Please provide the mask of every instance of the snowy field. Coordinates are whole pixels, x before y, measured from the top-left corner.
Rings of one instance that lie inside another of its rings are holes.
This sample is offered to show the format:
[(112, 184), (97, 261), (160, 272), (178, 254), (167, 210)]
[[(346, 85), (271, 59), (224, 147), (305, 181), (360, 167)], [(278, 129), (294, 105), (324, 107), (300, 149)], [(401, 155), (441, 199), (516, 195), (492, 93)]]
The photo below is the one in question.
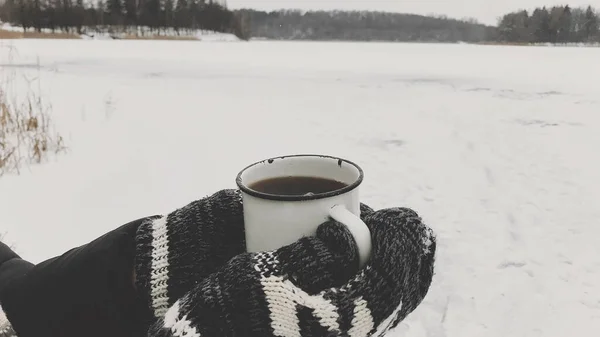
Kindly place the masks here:
[[(222, 188), (235, 188), (234, 177), (244, 165), (271, 156), (299, 153), (326, 153), (352, 159), (364, 168), (366, 175), (361, 191), (363, 201), (374, 207), (407, 206), (417, 210), (438, 235), (437, 273), (425, 302), (390, 335), (416, 337), (537, 337), (592, 336), (600, 331), (600, 87), (600, 49), (451, 45), (272, 42), (228, 43), (210, 42), (16, 40), (2, 43), (1, 70), (39, 78), (44, 97), (52, 103), (57, 129), (65, 135), (70, 152), (14, 176), (0, 177), (0, 228), (23, 256), (37, 262), (88, 241), (128, 221), (152, 214), (168, 212)], [(8, 62), (8, 44), (19, 54)]]

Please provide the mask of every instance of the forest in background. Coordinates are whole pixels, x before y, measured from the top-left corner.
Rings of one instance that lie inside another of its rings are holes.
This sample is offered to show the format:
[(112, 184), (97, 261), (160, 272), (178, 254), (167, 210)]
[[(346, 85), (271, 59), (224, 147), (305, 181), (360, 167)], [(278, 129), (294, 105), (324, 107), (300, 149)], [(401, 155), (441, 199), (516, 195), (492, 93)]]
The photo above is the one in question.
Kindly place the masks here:
[(188, 34), (196, 30), (205, 30), (232, 33), (243, 39), (256, 38), (279, 40), (324, 40), (421, 42), (520, 43), (547, 43), (600, 42), (599, 19), (595, 9), (591, 7), (572, 8), (568, 5), (538, 8), (532, 11), (520, 10), (503, 15), (499, 18), (497, 26), (484, 25), (473, 19), (455, 19), (442, 16), (427, 16), (411, 14), (367, 11), (308, 11), (292, 10), (264, 11), (249, 9), (229, 10), (226, 5), (215, 0), (94, 0), (90, 3), (86, 0), (0, 0), (0, 20), (27, 29), (73, 32), (79, 34), (91, 32), (115, 32), (124, 31), (140, 33), (140, 26), (154, 35), (174, 31), (178, 34)]
[(473, 19), (459, 20), (442, 16), (438, 17), (396, 13), (357, 11), (312, 11), (284, 10), (267, 12), (248, 9), (236, 11), (240, 13), (253, 36), (271, 39), (296, 40), (337, 40), (427, 42), (465, 42), (478, 43), (487, 42), (510, 43), (555, 43), (600, 42), (599, 18), (595, 9), (591, 6), (575, 8), (566, 5), (560, 6), (536, 8), (531, 13), (526, 10), (520, 10), (500, 16), (496, 27), (481, 24)]
[(205, 30), (232, 33), (243, 39), (248, 39), (247, 34), (240, 25), (241, 21), (234, 12), (227, 9), (225, 5), (213, 0), (97, 0), (93, 2), (84, 2), (84, 0), (4, 0), (0, 5), (0, 20), (25, 29), (32, 28), (39, 32), (43, 29), (48, 29), (53, 32), (57, 30), (63, 32), (83, 34), (93, 32), (107, 32), (111, 33), (124, 32), (159, 34), (172, 30), (179, 34), (184, 34), (196, 30)]
[(584, 42), (600, 42), (599, 25), (599, 19), (595, 9), (591, 7), (572, 8), (567, 5), (565, 6), (556, 6), (549, 8), (537, 8), (530, 13), (525, 10), (516, 11), (505, 15), (500, 19), (498, 26), (498, 41), (525, 43), (561, 43)]
[(479, 23), (473, 19), (465, 20), (454, 19), (443, 16), (436, 17), (410, 14), (366, 11), (315, 11), (283, 10), (268, 12), (249, 9), (235, 11), (242, 17), (253, 36), (270, 39), (291, 40), (342, 40), (365, 41), (403, 41), (426, 42), (482, 42), (494, 37), (496, 33), (495, 27), (487, 26)]

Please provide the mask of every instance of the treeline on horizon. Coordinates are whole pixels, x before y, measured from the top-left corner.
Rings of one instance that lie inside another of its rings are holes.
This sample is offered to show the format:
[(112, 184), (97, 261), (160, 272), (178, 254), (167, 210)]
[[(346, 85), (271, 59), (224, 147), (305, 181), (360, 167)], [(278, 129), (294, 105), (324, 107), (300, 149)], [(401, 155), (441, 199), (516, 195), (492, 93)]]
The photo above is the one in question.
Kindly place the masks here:
[(497, 27), (480, 24), (474, 19), (459, 20), (441, 16), (437, 17), (408, 14), (362, 11), (314, 11), (284, 10), (268, 12), (253, 10), (240, 10), (246, 26), (250, 28), (253, 36), (271, 39), (294, 40), (343, 40), (366, 41), (439, 42), (463, 42), (542, 43), (600, 42), (599, 24), (600, 18), (592, 6), (575, 8), (566, 5), (560, 6), (537, 8), (529, 14), (525, 9), (506, 14), (499, 19)]
[(4, 0), (0, 0), (0, 20), (21, 27), (25, 30), (32, 28), (39, 32), (43, 29), (58, 30), (65, 32), (75, 32), (79, 34), (91, 31), (100, 32), (115, 32), (138, 31), (134, 28), (145, 27), (151, 32), (159, 34), (173, 28), (178, 34), (194, 30), (205, 30), (232, 33), (243, 39), (247, 39), (247, 34), (242, 27), (240, 18), (224, 5), (212, 0), (97, 0), (93, 2), (84, 2), (84, 0)]
[(316, 11), (282, 10), (268, 12), (249, 9), (237, 10), (254, 37), (281, 40), (342, 40), (365, 41), (424, 41), (455, 42), (459, 41), (478, 42), (484, 41), (495, 34), (495, 28), (478, 23), (474, 19), (462, 20), (448, 18), (444, 16), (437, 17), (409, 14), (367, 11)]
[(525, 10), (516, 11), (505, 15), (499, 20), (498, 29), (498, 41), (525, 43), (562, 43), (585, 42), (600, 42), (599, 25), (599, 19), (597, 13), (591, 6), (578, 8), (572, 8), (568, 5), (564, 6), (556, 6), (549, 8), (537, 8), (530, 13)]
[(452, 42), (460, 41), (477, 42), (484, 41), (495, 33), (495, 28), (478, 23), (474, 20), (460, 20), (448, 18), (444, 16), (435, 17), (407, 14), (364, 11), (316, 11), (282, 10), (269, 12), (246, 9), (231, 11), (224, 5), (212, 0), (96, 0), (92, 2), (81, 0), (0, 0), (0, 20), (22, 27), (24, 30), (33, 28), (38, 31), (45, 29), (82, 33), (93, 31), (101, 32), (136, 31), (136, 27), (146, 27), (155, 33), (166, 32), (168, 28), (183, 33), (187, 31), (199, 29), (233, 33), (244, 40), (253, 37), (271, 39), (296, 40), (346, 40), (369, 41), (429, 41)]

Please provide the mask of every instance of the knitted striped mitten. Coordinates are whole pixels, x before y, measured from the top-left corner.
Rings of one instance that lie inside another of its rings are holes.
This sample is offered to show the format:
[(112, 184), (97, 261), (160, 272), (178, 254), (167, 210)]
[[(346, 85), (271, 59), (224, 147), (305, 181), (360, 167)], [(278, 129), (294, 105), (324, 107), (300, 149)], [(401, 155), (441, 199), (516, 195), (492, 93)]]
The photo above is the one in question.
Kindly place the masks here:
[(372, 233), (373, 247), (371, 258), (366, 267), (359, 271), (354, 240), (344, 225), (331, 221), (320, 226), (316, 236), (303, 238), (293, 244), (274, 251), (238, 255), (221, 268), (196, 285), (192, 290), (175, 302), (149, 332), (151, 337), (219, 337), (223, 336), (236, 337), (345, 337), (381, 336), (400, 322), (419, 305), (428, 291), (433, 275), (436, 241), (433, 233), (412, 209), (394, 208), (373, 212), (364, 218)]
[[(151, 310), (155, 318), (160, 318), (175, 301), (189, 291), (199, 282), (222, 266), (233, 257), (245, 251), (245, 239), (242, 198), (239, 190), (227, 189), (193, 202), (165, 216), (148, 217), (138, 228), (136, 236), (136, 259), (135, 263), (136, 285), (138, 292)], [(367, 206), (361, 203), (361, 211), (364, 216), (373, 210)]]
[(197, 282), (215, 271), (236, 255), (245, 251), (244, 230), (241, 195), (238, 190), (229, 189), (220, 191), (210, 196), (194, 202), (167, 215), (148, 218), (137, 230), (135, 271), (136, 275), (136, 287), (156, 318), (161, 317), (171, 305), (193, 287)]

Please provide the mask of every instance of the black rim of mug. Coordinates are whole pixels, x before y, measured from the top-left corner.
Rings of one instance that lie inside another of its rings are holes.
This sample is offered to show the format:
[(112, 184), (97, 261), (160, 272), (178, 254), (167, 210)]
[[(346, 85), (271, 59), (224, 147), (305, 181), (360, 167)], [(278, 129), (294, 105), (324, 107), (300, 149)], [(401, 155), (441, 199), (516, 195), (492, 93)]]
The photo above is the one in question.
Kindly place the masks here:
[[(355, 189), (362, 183), (364, 176), (363, 170), (358, 165), (351, 161), (337, 157), (327, 155), (309, 154), (299, 154), (295, 155), (290, 155), (274, 157), (256, 162), (247, 166), (239, 172), (236, 179), (236, 183), (240, 190), (252, 196), (263, 199), (282, 201), (303, 201), (323, 199), (347, 193)], [(295, 157), (317, 157), (330, 159), (338, 161), (338, 166), (345, 164), (351, 165), (359, 171), (359, 177), (352, 184), (340, 189), (328, 192), (309, 195), (303, 195), (299, 196), (295, 195), (283, 195), (264, 193), (251, 189), (244, 184), (242, 180), (242, 175), (247, 169), (266, 162), (270, 164), (277, 160), (289, 158), (293, 158)]]

